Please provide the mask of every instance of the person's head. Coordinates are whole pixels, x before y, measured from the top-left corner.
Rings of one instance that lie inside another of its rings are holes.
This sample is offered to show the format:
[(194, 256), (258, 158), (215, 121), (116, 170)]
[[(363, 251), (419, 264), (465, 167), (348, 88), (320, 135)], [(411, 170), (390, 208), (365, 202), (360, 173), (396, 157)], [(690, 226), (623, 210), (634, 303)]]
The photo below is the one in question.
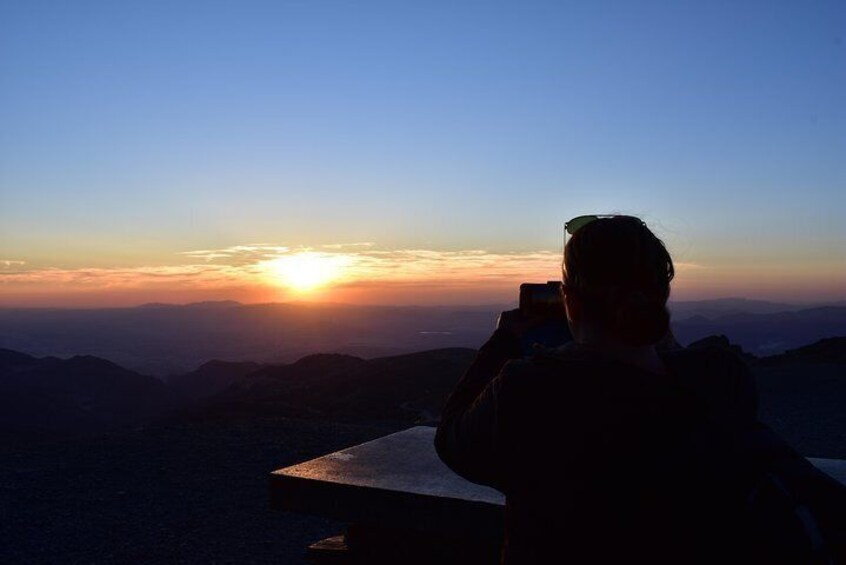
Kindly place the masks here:
[(587, 335), (631, 346), (642, 346), (657, 343), (668, 330), (670, 317), (666, 305), (674, 272), (672, 260), (664, 245), (639, 218), (629, 216), (609, 216), (596, 218), (577, 230), (566, 244), (563, 269), (564, 295), (568, 319), (576, 341), (583, 341)]

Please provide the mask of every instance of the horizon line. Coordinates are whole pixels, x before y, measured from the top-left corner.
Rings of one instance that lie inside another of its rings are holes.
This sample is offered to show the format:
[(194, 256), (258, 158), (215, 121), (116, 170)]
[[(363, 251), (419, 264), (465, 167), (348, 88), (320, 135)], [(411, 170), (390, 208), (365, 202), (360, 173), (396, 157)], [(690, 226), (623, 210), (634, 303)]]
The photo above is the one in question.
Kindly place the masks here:
[[(403, 308), (469, 308), (478, 309), (489, 308), (496, 309), (514, 307), (518, 301), (507, 302), (422, 304), (410, 303), (375, 303), (309, 300), (263, 301), (248, 302), (230, 299), (183, 302), (144, 302), (130, 305), (112, 306), (25, 306), (0, 304), (0, 310), (122, 310), (161, 307), (185, 307), (206, 305), (261, 306), (273, 306), (278, 305), (360, 307)], [(666, 305), (679, 304), (693, 304), (711, 302), (741, 301), (750, 303), (807, 308), (831, 306), (846, 306), (846, 298), (830, 300), (812, 301), (796, 301), (792, 302), (750, 298), (737, 296), (676, 300), (670, 298)]]

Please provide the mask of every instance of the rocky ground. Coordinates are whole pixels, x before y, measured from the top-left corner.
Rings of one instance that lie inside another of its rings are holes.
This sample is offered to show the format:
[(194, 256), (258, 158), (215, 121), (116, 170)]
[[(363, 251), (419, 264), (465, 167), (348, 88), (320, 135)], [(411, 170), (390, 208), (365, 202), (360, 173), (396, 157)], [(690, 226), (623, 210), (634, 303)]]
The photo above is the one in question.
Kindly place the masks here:
[(846, 366), (842, 363), (821, 363), (811, 366), (802, 365), (790, 366), (755, 367), (755, 372), (759, 394), (759, 418), (770, 426), (801, 453), (808, 457), (846, 459)]
[(0, 563), (302, 563), (306, 545), (343, 530), (342, 523), (269, 509), (267, 476), (270, 471), (396, 431), (396, 427), (353, 425), (278, 419), (245, 421), (197, 422), (168, 425), (126, 435), (74, 441), (5, 444), (0, 452)]
[[(406, 428), (412, 423), (358, 424), (227, 413), (115, 435), (76, 440), (26, 441), (5, 437), (0, 440), (0, 563), (304, 563), (304, 550), (310, 543), (342, 531), (345, 525), (326, 519), (271, 510), (268, 504), (268, 472)], [(825, 363), (812, 366), (756, 367), (763, 419), (806, 456), (846, 459), (846, 413), (842, 409), (846, 391), (841, 363)]]

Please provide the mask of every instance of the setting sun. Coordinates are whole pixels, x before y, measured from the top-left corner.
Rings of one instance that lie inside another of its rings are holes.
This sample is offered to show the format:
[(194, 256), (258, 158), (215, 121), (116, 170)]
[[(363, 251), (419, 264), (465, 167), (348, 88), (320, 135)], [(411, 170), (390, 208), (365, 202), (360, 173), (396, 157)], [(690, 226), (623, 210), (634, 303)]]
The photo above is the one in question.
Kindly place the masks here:
[(273, 284), (283, 285), (297, 292), (306, 293), (324, 286), (339, 279), (343, 274), (344, 269), (352, 262), (349, 256), (310, 252), (301, 252), (269, 260), (264, 263), (268, 276)]

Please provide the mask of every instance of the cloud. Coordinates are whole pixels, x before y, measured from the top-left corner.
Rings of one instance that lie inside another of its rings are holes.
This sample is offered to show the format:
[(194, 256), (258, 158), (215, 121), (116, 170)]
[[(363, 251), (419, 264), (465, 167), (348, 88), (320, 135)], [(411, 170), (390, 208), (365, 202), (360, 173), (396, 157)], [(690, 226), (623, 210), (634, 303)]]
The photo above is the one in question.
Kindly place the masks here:
[(688, 262), (680, 262), (674, 261), (673, 263), (676, 270), (679, 271), (683, 271), (700, 270), (709, 269), (713, 268), (713, 267), (696, 263)]
[[(61, 292), (132, 289), (195, 289), (200, 290), (257, 287), (267, 288), (281, 285), (278, 274), (269, 268), (278, 259), (305, 254), (343, 266), (332, 283), (333, 287), (354, 289), (427, 286), (456, 289), (477, 286), (510, 288), (521, 282), (541, 282), (560, 278), (561, 257), (559, 252), (545, 250), (504, 252), (493, 252), (482, 249), (450, 250), (381, 248), (370, 242), (346, 244), (332, 244), (313, 247), (295, 247), (270, 243), (252, 243), (216, 249), (189, 250), (178, 254), (186, 260), (182, 265), (61, 269), (57, 268), (11, 269), (26, 264), (19, 260), (0, 260), (5, 269), (0, 269), (0, 283), (6, 290)], [(680, 272), (701, 270), (707, 267), (692, 263), (676, 263)]]
[(360, 242), (356, 243), (329, 244), (321, 245), (320, 248), (325, 249), (332, 249), (343, 250), (348, 249), (363, 248), (374, 247), (376, 244), (372, 242)]
[[(522, 251), (493, 251), (482, 249), (444, 250), (418, 248), (386, 248), (367, 242), (299, 247), (268, 243), (252, 243), (216, 249), (189, 250), (176, 254), (180, 264), (115, 267), (41, 268), (21, 258), (0, 260), (0, 304), (59, 305), (84, 302), (90, 305), (127, 305), (150, 301), (191, 301), (197, 299), (237, 299), (247, 302), (304, 299), (365, 303), (463, 304), (513, 300), (520, 282), (539, 282), (560, 279), (561, 252), (546, 250)], [(844, 276), (842, 264), (819, 264), (800, 271), (791, 265), (768, 266), (756, 265), (737, 266), (679, 261), (673, 289), (676, 300), (717, 296), (802, 297), (841, 299)], [(303, 256), (326, 259), (327, 264), (340, 266), (325, 285), (300, 295), (282, 266), (289, 264), (286, 257), (296, 258), (290, 264), (297, 265)]]
[(207, 262), (216, 262), (246, 264), (274, 258), (289, 252), (291, 248), (287, 246), (283, 246), (264, 243), (254, 243), (252, 244), (239, 245), (213, 250), (206, 250), (184, 251), (179, 254), (195, 259), (201, 259)]
[(354, 263), (350, 268), (352, 278), (360, 280), (403, 281), (419, 280), (436, 281), (487, 280), (510, 280), (518, 278), (555, 278), (560, 276), (560, 254), (548, 251), (497, 253), (480, 250), (441, 251), (421, 249), (402, 249), (398, 250), (367, 250), (356, 254)]
[(238, 283), (241, 279), (241, 273), (235, 268), (224, 266), (183, 265), (181, 266), (163, 266), (128, 268), (90, 268), (68, 269), (48, 268), (8, 273), (0, 272), (0, 284), (16, 287), (27, 287), (35, 289), (46, 286), (52, 287), (61, 286), (70, 290), (82, 287), (116, 288), (137, 288), (147, 286), (177, 285), (216, 286)]
[[(248, 285), (270, 285), (274, 282), (266, 266), (276, 259), (305, 253), (320, 258), (342, 259), (343, 269), (338, 276), (337, 285), (351, 285), (369, 283), (448, 283), (512, 281), (517, 279), (542, 280), (559, 276), (560, 258), (557, 253), (547, 251), (495, 253), (479, 249), (445, 251), (426, 249), (383, 249), (370, 242), (347, 244), (333, 244), (307, 248), (264, 243), (245, 244), (216, 249), (189, 250), (178, 254), (186, 259), (185, 265), (143, 266), (131, 268), (82, 268), (70, 269), (46, 268), (7, 272), (0, 270), (0, 282), (5, 286), (23, 287), (66, 286), (70, 288), (139, 288), (151, 286), (193, 286), (199, 288), (217, 288)], [(24, 262), (8, 261), (17, 265)]]
[(449, 251), (425, 249), (381, 249), (371, 242), (362, 243), (330, 244), (314, 247), (293, 247), (271, 244), (252, 244), (232, 246), (220, 249), (210, 249), (181, 252), (184, 256), (205, 261), (212, 264), (244, 268), (254, 274), (269, 262), (283, 257), (305, 253), (318, 257), (343, 257), (345, 267), (342, 281), (348, 283), (372, 280), (384, 282), (420, 280), (427, 281), (440, 281), (466, 279), (506, 279), (541, 273), (547, 277), (558, 277), (560, 269), (560, 256), (557, 252), (544, 251), (496, 253), (481, 249), (457, 250)]

